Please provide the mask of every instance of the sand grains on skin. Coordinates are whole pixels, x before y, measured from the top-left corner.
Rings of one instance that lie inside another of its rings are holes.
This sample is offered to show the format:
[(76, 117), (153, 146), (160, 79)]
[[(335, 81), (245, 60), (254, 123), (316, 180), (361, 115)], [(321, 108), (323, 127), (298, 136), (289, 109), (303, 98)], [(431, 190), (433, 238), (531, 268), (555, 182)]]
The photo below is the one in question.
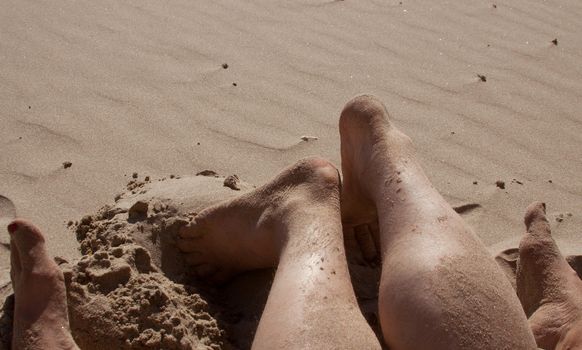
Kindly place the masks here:
[[(71, 336), (67, 311), (67, 299), (63, 273), (49, 256), (46, 249), (44, 236), (38, 228), (24, 220), (16, 219), (9, 224), (7, 228), (10, 235), (11, 257), (11, 275), (14, 292), (14, 315), (18, 316), (12, 320), (12, 337), (10, 345), (15, 349), (37, 350), (48, 349), (64, 349), (69, 350), (78, 349)], [(2, 326), (2, 331), (6, 330)]]
[[(445, 201), (426, 176), (417, 158), (411, 139), (394, 126), (383, 103), (373, 96), (360, 94), (348, 102), (341, 113), (340, 128), (342, 163), (346, 191), (344, 196), (347, 208), (363, 208), (356, 203), (368, 203), (378, 214), (383, 269), (379, 291), (380, 319), (385, 340), (390, 347), (401, 349), (413, 348), (422, 349), (464, 349), (468, 348), (501, 349), (530, 348), (535, 344), (517, 297), (505, 277), (491, 259), (482, 243), (449, 204)], [(368, 211), (348, 210), (344, 215), (350, 223), (360, 224), (370, 219)]]
[(538, 345), (545, 349), (554, 349), (561, 350), (582, 348), (582, 281), (576, 272), (568, 263), (560, 251), (551, 234), (550, 226), (546, 216), (546, 204), (539, 202), (534, 202), (527, 208), (524, 220), (527, 230), (520, 243), (516, 275), (517, 292), (527, 316)]

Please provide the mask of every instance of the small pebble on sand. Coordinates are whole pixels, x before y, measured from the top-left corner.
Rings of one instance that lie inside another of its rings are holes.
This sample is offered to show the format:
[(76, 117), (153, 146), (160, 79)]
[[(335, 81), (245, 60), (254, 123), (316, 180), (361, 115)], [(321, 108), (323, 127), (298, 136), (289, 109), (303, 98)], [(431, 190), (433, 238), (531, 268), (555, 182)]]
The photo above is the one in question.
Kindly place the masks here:
[(482, 82), (486, 82), (487, 80), (487, 79), (485, 75), (477, 74), (477, 75)]
[(223, 69), (227, 69), (229, 66), (227, 63), (223, 63), (222, 66)]
[(150, 181), (150, 176), (146, 176), (144, 179), (144, 181)]
[(501, 180), (497, 180), (495, 183), (497, 187), (501, 189), (505, 189), (505, 182)]
[(63, 162), (63, 167), (66, 169), (71, 167), (72, 166), (72, 162), (68, 161), (64, 161), (66, 162)]
[(135, 171), (132, 175), (133, 178), (136, 179), (138, 178), (138, 173), (136, 172)]
[(556, 38), (551, 41), (556, 47), (558, 44), (558, 39)]

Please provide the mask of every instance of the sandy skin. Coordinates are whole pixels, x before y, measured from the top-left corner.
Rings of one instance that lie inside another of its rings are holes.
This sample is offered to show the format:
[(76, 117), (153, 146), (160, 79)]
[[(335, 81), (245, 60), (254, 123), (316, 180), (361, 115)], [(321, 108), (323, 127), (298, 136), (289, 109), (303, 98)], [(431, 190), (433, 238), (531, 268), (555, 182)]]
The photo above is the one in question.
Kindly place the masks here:
[(529, 318), (529, 322), (539, 347), (546, 349), (582, 349), (582, 281), (561, 254), (551, 234), (550, 228), (546, 215), (546, 208), (544, 203), (534, 202), (527, 208), (524, 221), (527, 229), (526, 233), (520, 242), (517, 272), (517, 292), (524, 309)]
[(340, 118), (343, 181), (342, 210), (346, 225), (357, 226), (378, 220), (382, 261), (382, 273), (379, 294), (379, 317), (385, 341), (393, 349), (536, 349), (535, 342), (518, 299), (510, 284), (473, 232), (433, 187), (416, 159), (411, 140), (390, 123), (388, 114), (382, 103), (372, 96), (358, 96), (346, 104)]
[(269, 183), (232, 201), (208, 208), (199, 214), (192, 223), (181, 230), (182, 239), (178, 246), (188, 254), (188, 260), (200, 275), (219, 282), (240, 271), (277, 266), (277, 270), (272, 287), (253, 342), (252, 349), (381, 349), (380, 345), (373, 332), (360, 312), (350, 280), (343, 242), (340, 213), (340, 192), (338, 171), (328, 162), (317, 157), (303, 160), (284, 170)]
[(15, 297), (15, 304), (12, 348), (20, 350), (65, 349), (78, 349), (70, 333), (67, 309), (66, 293), (63, 274), (56, 264), (47, 254), (44, 236), (35, 226), (23, 220), (15, 220), (8, 226), (11, 242), (11, 275)]

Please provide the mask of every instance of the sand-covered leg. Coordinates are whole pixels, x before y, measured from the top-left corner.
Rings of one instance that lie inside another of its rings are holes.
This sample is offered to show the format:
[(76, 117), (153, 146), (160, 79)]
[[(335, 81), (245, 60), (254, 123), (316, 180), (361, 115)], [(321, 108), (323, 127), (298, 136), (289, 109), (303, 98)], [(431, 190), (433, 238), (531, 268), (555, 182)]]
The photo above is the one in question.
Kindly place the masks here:
[(63, 274), (54, 261), (48, 256), (45, 246), (44, 236), (35, 226), (23, 220), (15, 220), (8, 227), (11, 240), (11, 274), (15, 297), (15, 304), (12, 349), (38, 350), (45, 349), (78, 349), (71, 335), (69, 327), (65, 284)]
[(512, 287), (477, 237), (430, 183), (416, 158), (411, 140), (390, 123), (385, 106), (373, 96), (358, 96), (351, 100), (342, 111), (339, 123), (341, 139), (342, 168), (344, 179), (342, 199), (346, 208), (342, 213), (347, 223), (356, 224), (369, 221), (371, 208), (376, 211), (379, 223), (382, 270), (379, 294), (379, 316), (384, 338), (391, 349), (530, 349), (536, 346), (524, 313)]
[(350, 280), (343, 243), (339, 197), (339, 178), (337, 170), (327, 161), (317, 158), (304, 159), (284, 170), (269, 183), (234, 200), (211, 207), (200, 213), (193, 223), (183, 228), (179, 233), (183, 238), (178, 242), (179, 247), (188, 254), (188, 260), (200, 275), (219, 282), (240, 271), (277, 266), (277, 271), (253, 344), (254, 349), (381, 349), (378, 340), (360, 312)]
[(534, 202), (528, 206), (524, 219), (527, 232), (520, 242), (516, 284), (519, 298), (527, 315), (538, 346), (544, 349), (582, 349), (582, 281), (563, 256), (551, 235), (550, 225), (546, 217), (545, 204), (540, 202)]

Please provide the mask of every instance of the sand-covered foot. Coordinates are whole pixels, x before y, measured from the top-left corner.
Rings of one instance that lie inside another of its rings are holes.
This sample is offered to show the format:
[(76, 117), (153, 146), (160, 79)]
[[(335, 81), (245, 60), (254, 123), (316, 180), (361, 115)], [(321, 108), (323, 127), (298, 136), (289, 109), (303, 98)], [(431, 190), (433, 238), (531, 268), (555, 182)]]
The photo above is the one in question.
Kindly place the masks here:
[(181, 229), (180, 233), (184, 238), (179, 241), (179, 247), (187, 253), (189, 262), (194, 265), (199, 273), (219, 282), (240, 271), (277, 266), (270, 292), (252, 346), (254, 350), (267, 349), (380, 349), (380, 345), (360, 311), (350, 280), (342, 233), (340, 206), (340, 184), (338, 170), (327, 161), (317, 158), (304, 159), (284, 170), (271, 182), (234, 200), (211, 207), (200, 213), (193, 223)]
[[(412, 149), (411, 139), (392, 126), (388, 118), (388, 113), (383, 104), (373, 96), (367, 95), (361, 95), (351, 100), (345, 107), (340, 116), (339, 127), (341, 139), (342, 177), (343, 175), (341, 201), (342, 221), (346, 234), (353, 234), (365, 259), (371, 261), (380, 255), (380, 241), (377, 210), (374, 195), (381, 184), (387, 185), (401, 181), (395, 176), (401, 173), (396, 169), (398, 156), (390, 157), (390, 148), (403, 151), (403, 157)], [(395, 170), (387, 174), (385, 167), (390, 167)]]
[(534, 202), (526, 209), (525, 222), (528, 231), (520, 242), (517, 272), (517, 289), (520, 300), (527, 316), (538, 346), (544, 349), (582, 349), (582, 282), (576, 273), (563, 257), (551, 235), (550, 225), (546, 217), (546, 208), (544, 203)]
[(329, 189), (338, 186), (338, 174), (336, 169), (326, 161), (318, 158), (311, 158), (303, 160), (284, 170), (268, 184), (233, 200), (210, 207), (199, 213), (191, 223), (180, 230), (179, 248), (187, 254), (187, 263), (193, 267), (199, 276), (215, 282), (222, 282), (238, 272), (276, 266), (283, 248), (288, 240), (287, 233), (290, 222), (289, 217), (300, 212), (318, 213), (317, 200), (329, 195)]
[(342, 173), (343, 177), (342, 190), (342, 222), (355, 227), (377, 221), (377, 210), (373, 196), (377, 191), (379, 180), (386, 184), (398, 181), (395, 177), (385, 171), (386, 166), (395, 167), (397, 158), (389, 157), (392, 148), (399, 150), (411, 148), (411, 140), (397, 129), (392, 127), (387, 117), (388, 113), (382, 103), (372, 96), (362, 95), (351, 100), (345, 107), (341, 114), (339, 124), (341, 143)]
[(16, 349), (38, 350), (45, 349), (78, 349), (70, 333), (68, 318), (66, 294), (63, 274), (56, 264), (47, 254), (44, 236), (35, 226), (23, 220), (15, 220), (8, 227), (11, 240), (11, 275), (15, 297), (15, 304), (12, 347)]

